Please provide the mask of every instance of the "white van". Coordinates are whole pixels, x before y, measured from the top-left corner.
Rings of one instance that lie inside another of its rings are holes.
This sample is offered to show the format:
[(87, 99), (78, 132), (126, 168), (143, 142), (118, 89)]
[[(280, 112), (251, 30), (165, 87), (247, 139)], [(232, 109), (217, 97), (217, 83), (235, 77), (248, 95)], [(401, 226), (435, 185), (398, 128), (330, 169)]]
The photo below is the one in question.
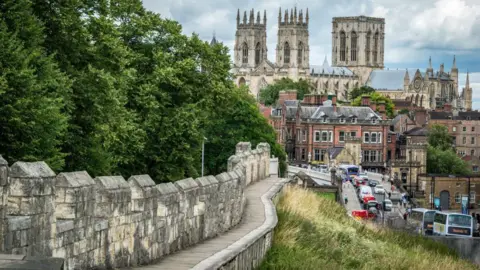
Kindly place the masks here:
[(359, 192), (359, 196), (362, 201), (365, 195), (372, 195), (373, 197), (373, 192), (371, 187), (369, 186), (361, 186)]

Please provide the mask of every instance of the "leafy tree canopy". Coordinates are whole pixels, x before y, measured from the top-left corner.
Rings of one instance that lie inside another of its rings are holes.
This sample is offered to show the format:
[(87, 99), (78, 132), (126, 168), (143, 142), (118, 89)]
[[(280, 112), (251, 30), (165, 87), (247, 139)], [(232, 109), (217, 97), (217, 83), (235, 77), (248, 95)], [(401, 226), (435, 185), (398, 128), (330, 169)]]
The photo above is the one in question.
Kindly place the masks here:
[[(378, 104), (380, 101), (385, 102), (386, 113), (388, 118), (393, 118), (394, 116), (394, 105), (391, 99), (380, 94), (376, 92), (372, 92), (374, 93), (367, 94), (370, 96), (371, 102), (374, 102)], [(362, 96), (357, 96), (351, 103), (352, 106), (361, 106), (361, 102)]]
[(349, 94), (351, 100), (355, 100), (357, 97), (361, 97), (362, 95), (366, 95), (374, 93), (375, 91), (376, 90), (371, 87), (367, 86), (363, 86), (356, 88), (352, 89), (352, 90)]
[(446, 126), (436, 124), (429, 127), (428, 136), (428, 141), (429, 145), (427, 151), (427, 173), (450, 174), (467, 174), (471, 173), (467, 163), (460, 158), (455, 152), (454, 148), (452, 146), (452, 138), (449, 134)]
[(308, 80), (300, 79), (298, 81), (294, 81), (289, 78), (283, 78), (273, 83), (260, 90), (259, 97), (259, 101), (264, 104), (268, 106), (276, 104), (279, 98), (279, 92), (283, 90), (297, 90), (297, 99), (302, 100), (305, 94), (311, 93), (315, 89)]

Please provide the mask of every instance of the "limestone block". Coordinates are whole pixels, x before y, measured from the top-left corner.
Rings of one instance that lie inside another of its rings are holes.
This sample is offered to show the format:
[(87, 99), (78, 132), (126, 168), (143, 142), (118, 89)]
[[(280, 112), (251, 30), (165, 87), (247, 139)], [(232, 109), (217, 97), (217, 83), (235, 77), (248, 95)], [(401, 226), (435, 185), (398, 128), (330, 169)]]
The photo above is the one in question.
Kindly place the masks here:
[(55, 177), (55, 173), (51, 170), (45, 162), (41, 161), (42, 162), (18, 162), (14, 163), (10, 169), (10, 177), (15, 178), (48, 178)]
[(80, 171), (76, 172), (60, 173), (56, 178), (56, 180), (55, 187), (75, 188), (79, 188), (87, 186), (91, 186), (95, 185), (95, 181), (91, 177), (86, 171)]

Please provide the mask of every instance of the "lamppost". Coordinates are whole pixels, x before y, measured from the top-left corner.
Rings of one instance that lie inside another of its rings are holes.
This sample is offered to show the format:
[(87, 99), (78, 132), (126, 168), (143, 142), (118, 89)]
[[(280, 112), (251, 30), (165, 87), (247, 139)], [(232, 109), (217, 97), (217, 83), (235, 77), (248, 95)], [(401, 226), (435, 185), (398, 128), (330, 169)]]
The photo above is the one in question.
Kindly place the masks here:
[(362, 161), (362, 154), (360, 149), (359, 162), (359, 170), (361, 173), (362, 169), (362, 165), (361, 167)]
[(207, 138), (206, 137), (202, 138), (204, 139), (202, 142), (202, 168), (201, 175), (203, 178), (204, 174), (204, 155), (205, 145), (205, 141), (207, 141)]
[(308, 155), (308, 171), (310, 171), (311, 167), (311, 152), (309, 152)]
[(410, 174), (409, 179), (409, 183), (410, 189), (409, 187), (410, 196), (412, 192), (412, 150), (409, 150), (409, 174)]

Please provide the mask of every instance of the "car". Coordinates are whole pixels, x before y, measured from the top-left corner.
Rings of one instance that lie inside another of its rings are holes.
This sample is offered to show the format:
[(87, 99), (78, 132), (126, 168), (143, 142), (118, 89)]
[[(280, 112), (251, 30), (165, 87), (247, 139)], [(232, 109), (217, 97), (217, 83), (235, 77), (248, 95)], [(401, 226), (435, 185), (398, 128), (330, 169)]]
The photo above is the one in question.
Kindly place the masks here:
[(383, 186), (381, 185), (376, 185), (374, 188), (374, 193), (379, 194), (385, 194), (385, 190)]
[(385, 199), (383, 203), (384, 212), (385, 211), (392, 211), (393, 205), (392, 201), (388, 199)]
[(368, 181), (368, 176), (366, 172), (360, 172), (358, 176), (363, 179), (367, 181)]
[(374, 187), (379, 184), (379, 182), (375, 180), (370, 180), (369, 179), (368, 184), (370, 187)]

